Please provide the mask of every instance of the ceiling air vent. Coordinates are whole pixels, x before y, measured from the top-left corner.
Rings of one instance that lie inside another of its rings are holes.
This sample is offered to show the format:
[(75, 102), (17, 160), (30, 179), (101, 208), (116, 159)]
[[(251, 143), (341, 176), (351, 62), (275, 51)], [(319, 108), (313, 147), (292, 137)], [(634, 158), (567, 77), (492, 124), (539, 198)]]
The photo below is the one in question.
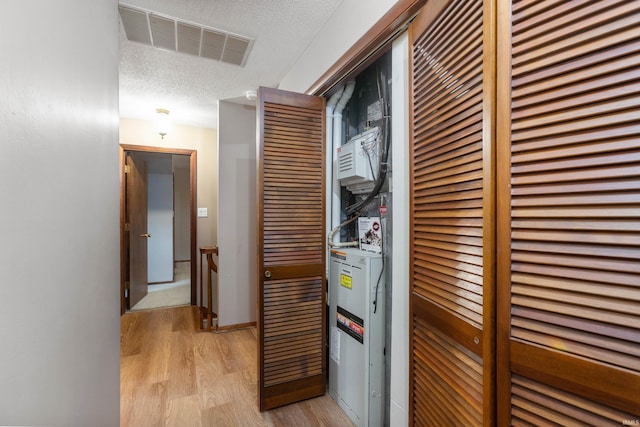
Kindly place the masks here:
[(130, 41), (151, 45), (151, 37), (147, 22), (147, 13), (129, 8), (119, 7), (121, 20), (126, 31), (127, 37)]
[(203, 33), (201, 56), (217, 60), (221, 60), (222, 54), (224, 48), (226, 37), (224, 33), (208, 30), (204, 30)]
[(129, 41), (141, 43), (159, 48), (216, 60), (244, 67), (254, 39), (225, 31), (175, 19), (171, 17), (128, 5), (120, 4), (119, 11), (124, 30)]
[(149, 15), (149, 22), (154, 46), (169, 50), (176, 50), (176, 33), (175, 29), (176, 25), (175, 21), (155, 15)]
[(237, 65), (242, 65), (244, 58), (245, 52), (247, 51), (249, 44), (249, 40), (243, 38), (227, 35), (226, 43), (225, 48), (222, 55), (222, 61)]
[(202, 29), (203, 28), (179, 22), (177, 24), (177, 35), (178, 43), (177, 50), (180, 52), (193, 55), (198, 56), (200, 52), (200, 44)]

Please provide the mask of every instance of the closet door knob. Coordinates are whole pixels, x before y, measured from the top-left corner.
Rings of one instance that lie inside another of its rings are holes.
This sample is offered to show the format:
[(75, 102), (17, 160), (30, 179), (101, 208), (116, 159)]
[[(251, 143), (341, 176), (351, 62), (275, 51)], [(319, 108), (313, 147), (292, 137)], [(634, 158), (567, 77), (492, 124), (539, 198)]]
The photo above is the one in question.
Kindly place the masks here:
[(150, 238), (151, 236), (151, 234), (145, 233), (146, 234), (141, 234), (140, 237)]
[(268, 270), (264, 272), (265, 279), (266, 278), (271, 278), (271, 272)]

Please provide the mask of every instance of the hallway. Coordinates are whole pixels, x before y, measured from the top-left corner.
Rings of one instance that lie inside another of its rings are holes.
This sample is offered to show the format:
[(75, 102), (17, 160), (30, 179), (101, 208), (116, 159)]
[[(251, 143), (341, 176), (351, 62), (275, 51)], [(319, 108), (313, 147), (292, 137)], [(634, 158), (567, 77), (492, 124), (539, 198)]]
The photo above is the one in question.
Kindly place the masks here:
[(257, 383), (256, 372), (256, 329), (251, 328), (222, 333), (194, 332), (193, 307), (180, 307), (128, 313), (121, 317), (121, 426), (284, 426), (352, 426), (350, 420), (328, 395), (263, 413), (258, 412), (256, 400)]

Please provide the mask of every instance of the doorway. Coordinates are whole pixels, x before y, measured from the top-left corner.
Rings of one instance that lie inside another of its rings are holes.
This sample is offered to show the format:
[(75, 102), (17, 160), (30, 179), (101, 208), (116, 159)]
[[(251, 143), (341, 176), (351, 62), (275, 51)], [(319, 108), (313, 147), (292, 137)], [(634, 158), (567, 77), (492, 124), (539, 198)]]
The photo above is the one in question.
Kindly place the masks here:
[[(121, 276), (121, 314), (132, 308), (143, 299), (151, 287), (175, 299), (180, 286), (187, 294), (178, 297), (193, 305), (197, 304), (196, 295), (197, 280), (196, 235), (196, 167), (197, 154), (195, 150), (163, 148), (120, 144), (120, 169), (121, 181), (120, 190)], [(181, 186), (185, 190), (177, 191), (182, 180), (187, 181)], [(152, 296), (157, 300), (160, 293)]]

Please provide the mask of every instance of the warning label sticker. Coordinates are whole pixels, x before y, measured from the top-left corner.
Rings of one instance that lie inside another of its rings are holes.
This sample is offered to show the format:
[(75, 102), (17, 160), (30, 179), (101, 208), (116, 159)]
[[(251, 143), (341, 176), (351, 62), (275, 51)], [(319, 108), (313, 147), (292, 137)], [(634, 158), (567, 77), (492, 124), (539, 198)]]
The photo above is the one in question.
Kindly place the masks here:
[(344, 288), (352, 289), (352, 277), (344, 273), (341, 273), (340, 278), (340, 282), (341, 286), (346, 287)]
[(363, 319), (358, 317), (339, 306), (337, 306), (337, 320), (336, 324), (338, 328), (345, 332), (345, 333), (358, 341), (358, 342), (363, 343), (364, 335)]

